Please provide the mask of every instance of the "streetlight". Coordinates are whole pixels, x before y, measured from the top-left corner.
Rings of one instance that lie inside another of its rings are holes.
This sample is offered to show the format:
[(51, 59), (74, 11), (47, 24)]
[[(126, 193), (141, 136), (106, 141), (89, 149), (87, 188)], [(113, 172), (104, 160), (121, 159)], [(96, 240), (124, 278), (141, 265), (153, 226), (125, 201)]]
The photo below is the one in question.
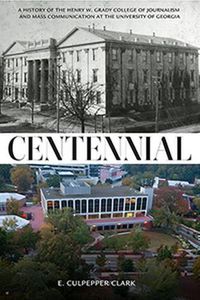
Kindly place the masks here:
[(160, 77), (156, 76), (152, 76), (153, 82), (156, 88), (156, 92), (155, 107), (155, 132), (157, 133), (159, 130), (159, 98), (158, 94), (159, 96), (160, 81)]
[(60, 52), (59, 54), (57, 60), (58, 75), (57, 86), (57, 97), (56, 106), (57, 118), (56, 116), (57, 122), (57, 128), (56, 132), (59, 133), (60, 129), (60, 80), (61, 66), (60, 62), (61, 58)]

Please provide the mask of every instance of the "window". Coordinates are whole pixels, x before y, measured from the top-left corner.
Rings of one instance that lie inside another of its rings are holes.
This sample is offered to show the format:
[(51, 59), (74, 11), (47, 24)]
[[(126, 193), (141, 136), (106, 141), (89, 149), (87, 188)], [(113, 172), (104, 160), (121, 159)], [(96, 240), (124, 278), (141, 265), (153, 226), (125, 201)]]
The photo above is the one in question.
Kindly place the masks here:
[(173, 71), (171, 69), (169, 72), (169, 81), (172, 82), (173, 78)]
[(61, 201), (62, 205), (62, 208), (65, 208), (67, 206), (67, 202), (68, 201), (65, 200)]
[(173, 99), (173, 88), (170, 88), (170, 99)]
[(147, 62), (147, 51), (143, 51), (143, 62)]
[(66, 61), (65, 57), (65, 53), (62, 53), (62, 58), (64, 64)]
[(24, 61), (24, 66), (28, 65), (27, 64), (27, 60), (25, 56)]
[(10, 80), (10, 73), (8, 73), (7, 76), (7, 81), (9, 84)]
[(96, 57), (97, 49), (92, 49), (92, 53), (93, 61), (97, 60), (96, 59)]
[(105, 212), (106, 210), (105, 211), (106, 207), (106, 199), (102, 199), (101, 202), (101, 212)]
[(133, 61), (133, 49), (129, 49), (128, 52), (128, 61), (131, 62)]
[(147, 83), (148, 79), (148, 70), (143, 70), (143, 82), (146, 83)]
[(137, 198), (137, 208), (135, 209), (140, 210), (141, 206), (141, 198)]
[(120, 198), (119, 205), (119, 211), (123, 211), (124, 201), (124, 199), (122, 198)]
[(142, 205), (142, 210), (146, 210), (146, 208), (147, 198), (143, 198)]
[(112, 199), (108, 198), (110, 199), (107, 199), (107, 212), (110, 212), (112, 208)]
[(133, 71), (134, 70), (130, 69), (128, 71), (128, 83), (133, 83)]
[(55, 209), (59, 209), (60, 207), (60, 202), (58, 201), (54, 201), (54, 207)]
[(7, 66), (9, 69), (10, 65), (10, 59), (7, 59)]
[(80, 60), (80, 52), (82, 51), (78, 50), (76, 52), (77, 58), (77, 62), (81, 61)]
[(27, 72), (25, 72), (24, 75), (24, 81), (26, 84), (27, 80)]
[(69, 200), (68, 203), (68, 207), (72, 209), (73, 209), (73, 200)]
[(16, 58), (16, 67), (18, 67), (18, 58)]
[(195, 63), (194, 62), (194, 54), (191, 54), (190, 57), (191, 64)]
[(135, 199), (133, 197), (131, 200), (131, 211), (134, 211), (135, 209)]
[(157, 73), (157, 77), (158, 81), (161, 81), (162, 74), (161, 70), (158, 70)]
[(144, 89), (144, 100), (146, 104), (148, 101), (148, 89), (146, 89), (148, 88)]
[(18, 80), (18, 77), (19, 73), (16, 73), (15, 76), (15, 81), (17, 84)]
[(129, 211), (130, 209), (130, 198), (126, 198), (125, 203), (125, 211)]
[(118, 199), (116, 197), (114, 200), (113, 211), (118, 211)]
[(170, 51), (168, 54), (168, 59), (169, 63), (172, 63), (172, 53)]
[(63, 83), (66, 83), (66, 70), (63, 70), (62, 73), (62, 79)]
[(182, 70), (180, 70), (180, 77), (181, 81), (183, 81), (184, 75), (184, 71)]
[(98, 69), (93, 69), (93, 82), (97, 82), (98, 80), (98, 76), (97, 75)]
[(112, 49), (112, 60), (116, 61), (117, 59), (117, 49)]
[(99, 199), (95, 199), (95, 212), (99, 212)]
[(80, 83), (81, 81), (81, 71), (77, 69), (76, 72), (77, 82)]
[(96, 96), (96, 103), (99, 104), (101, 103), (101, 92), (99, 91), (97, 91)]
[(161, 62), (161, 53), (162, 52), (158, 51), (156, 53), (156, 60), (157, 62)]
[(113, 78), (112, 82), (113, 80), (112, 84), (116, 84), (114, 85), (118, 84), (119, 80), (119, 70), (117, 69), (113, 69), (112, 72), (112, 80)]
[(82, 205), (82, 213), (86, 213), (86, 200), (85, 199), (81, 201), (83, 202), (81, 203)]
[(88, 202), (88, 207), (89, 205), (88, 210), (89, 212), (93, 212), (94, 208), (93, 201), (91, 198)]
[(192, 98), (195, 97), (196, 93), (196, 90), (193, 86), (191, 89), (191, 96)]
[(191, 81), (194, 82), (194, 70), (191, 70)]
[(184, 63), (184, 58), (183, 53), (180, 53), (180, 63)]
[(75, 213), (80, 213), (80, 200), (76, 200), (75, 203)]

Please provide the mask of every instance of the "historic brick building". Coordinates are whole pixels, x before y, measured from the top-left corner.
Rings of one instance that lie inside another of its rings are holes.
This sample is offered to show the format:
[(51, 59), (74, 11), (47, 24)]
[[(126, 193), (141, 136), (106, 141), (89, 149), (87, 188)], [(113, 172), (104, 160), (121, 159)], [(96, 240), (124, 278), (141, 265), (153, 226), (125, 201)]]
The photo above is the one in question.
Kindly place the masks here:
[[(91, 27), (86, 28), (75, 28), (60, 41), (54, 39), (44, 40), (37, 42), (14, 42), (4, 53), (5, 66), (4, 73), (5, 96), (14, 101), (34, 101), (42, 106), (50, 105), (56, 101), (57, 87), (61, 80), (67, 77), (68, 71), (73, 72), (77, 82), (93, 82), (99, 86), (96, 92), (96, 105), (104, 107), (107, 113), (116, 109), (141, 109), (154, 107), (157, 100), (164, 107), (171, 105), (177, 106), (199, 101), (198, 48), (180, 41), (170, 38), (158, 37), (154, 34), (150, 36), (138, 35), (132, 32), (126, 33), (110, 31), (105, 28), (101, 30)], [(60, 88), (62, 93), (62, 85)]]

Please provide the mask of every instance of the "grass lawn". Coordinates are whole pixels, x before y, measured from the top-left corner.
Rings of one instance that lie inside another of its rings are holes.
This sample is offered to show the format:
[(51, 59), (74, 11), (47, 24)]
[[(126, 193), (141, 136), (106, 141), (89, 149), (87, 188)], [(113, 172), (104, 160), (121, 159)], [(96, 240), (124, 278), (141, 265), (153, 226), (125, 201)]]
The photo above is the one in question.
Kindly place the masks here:
[[(167, 234), (153, 231), (143, 231), (144, 236), (148, 238), (150, 241), (149, 250), (154, 251), (155, 251), (162, 245), (166, 245), (170, 247), (179, 241), (175, 238)], [(120, 235), (109, 238), (112, 239), (119, 239), (122, 241), (122, 245), (124, 245), (123, 249), (130, 249), (130, 246), (126, 247), (128, 244), (130, 236), (130, 232), (126, 234)]]
[(144, 232), (144, 234), (146, 237), (150, 239), (150, 244), (149, 249), (152, 251), (156, 251), (161, 245), (165, 245), (170, 247), (178, 242), (179, 241), (175, 238), (167, 234), (161, 233), (159, 232), (148, 231)]

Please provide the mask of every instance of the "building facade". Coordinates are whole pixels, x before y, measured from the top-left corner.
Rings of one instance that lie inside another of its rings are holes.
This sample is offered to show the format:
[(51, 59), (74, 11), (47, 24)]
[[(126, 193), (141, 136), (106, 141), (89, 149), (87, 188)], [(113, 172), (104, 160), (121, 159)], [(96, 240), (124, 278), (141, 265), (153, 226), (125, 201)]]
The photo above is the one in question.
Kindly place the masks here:
[(149, 36), (135, 34), (131, 31), (127, 33), (110, 31), (105, 28), (102, 30), (93, 28), (75, 28), (59, 41), (52, 39), (35, 42), (14, 42), (4, 53), (4, 74), (5, 96), (14, 101), (27, 101), (37, 103), (42, 107), (55, 103), (58, 94), (67, 101), (67, 94), (62, 87), (62, 82), (69, 80), (69, 73), (73, 75), (77, 83), (84, 84), (91, 82), (95, 85), (94, 106), (92, 112), (96, 113), (100, 106), (106, 113), (121, 109), (135, 109), (154, 108), (157, 100), (162, 108), (172, 105), (176, 106), (195, 102), (199, 102), (199, 81), (198, 58), (198, 48), (183, 42), (169, 38), (158, 37), (154, 34)]
[(114, 226), (118, 224), (136, 224), (137, 222), (141, 223), (148, 219), (147, 213), (148, 203), (148, 195), (137, 192), (136, 191), (125, 186), (118, 186), (114, 187), (108, 186), (90, 186), (82, 181), (75, 180), (73, 181), (67, 181), (61, 183), (60, 189), (53, 188), (41, 189), (41, 201), (43, 209), (46, 214), (50, 211), (58, 209), (62, 209), (68, 207), (72, 209), (74, 213), (83, 217), (89, 225), (96, 226), (106, 226), (109, 224)]

